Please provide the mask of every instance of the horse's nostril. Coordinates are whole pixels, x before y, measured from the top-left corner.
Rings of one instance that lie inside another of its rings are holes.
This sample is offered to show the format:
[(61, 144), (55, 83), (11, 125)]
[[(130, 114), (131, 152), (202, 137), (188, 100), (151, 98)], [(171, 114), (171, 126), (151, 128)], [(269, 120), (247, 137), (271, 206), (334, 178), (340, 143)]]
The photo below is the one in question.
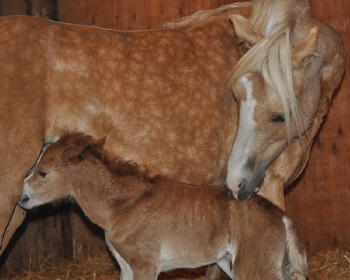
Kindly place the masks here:
[(234, 196), (232, 190), (231, 190), (227, 188), (227, 198), (231, 200), (234, 200), (235, 197)]
[(241, 183), (239, 183), (238, 187), (239, 189), (242, 188), (243, 184)]
[(29, 196), (27, 195), (23, 195), (20, 200), (19, 203), (22, 204), (23, 204), (29, 201)]
[(245, 191), (241, 191), (239, 192), (237, 197), (239, 201), (245, 201), (249, 199), (253, 193), (254, 192)]

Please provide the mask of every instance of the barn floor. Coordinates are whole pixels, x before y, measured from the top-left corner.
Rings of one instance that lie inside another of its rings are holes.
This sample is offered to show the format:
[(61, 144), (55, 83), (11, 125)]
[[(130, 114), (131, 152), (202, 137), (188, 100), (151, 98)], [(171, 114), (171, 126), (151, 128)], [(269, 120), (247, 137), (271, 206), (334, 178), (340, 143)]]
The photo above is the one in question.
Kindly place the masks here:
[[(63, 261), (58, 265), (52, 265), (45, 260), (43, 260), (41, 270), (36, 272), (30, 271), (22, 275), (16, 275), (14, 274), (5, 279), (20, 280), (96, 280), (119, 279), (119, 274), (113, 263), (109, 255), (104, 255), (97, 257), (92, 257), (76, 262), (71, 262)], [(310, 269), (310, 275), (309, 280), (350, 280), (350, 251), (346, 252), (337, 250), (317, 254), (309, 259)], [(159, 278), (161, 280), (189, 280), (191, 279), (200, 280), (204, 279), (205, 268), (202, 268), (194, 270), (180, 270), (162, 274)]]

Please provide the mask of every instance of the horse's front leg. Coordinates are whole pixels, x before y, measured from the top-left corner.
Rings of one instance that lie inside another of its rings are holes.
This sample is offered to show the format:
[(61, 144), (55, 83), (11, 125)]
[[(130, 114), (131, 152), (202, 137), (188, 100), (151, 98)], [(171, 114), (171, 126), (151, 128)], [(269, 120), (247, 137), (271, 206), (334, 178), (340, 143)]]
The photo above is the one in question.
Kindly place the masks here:
[[(12, 216), (7, 214), (5, 210), (5, 206), (1, 211), (0, 216), (0, 228), (4, 229), (5, 230), (1, 230), (2, 234), (2, 241), (0, 247), (0, 256), (4, 252), (13, 235), (17, 229), (22, 223), (25, 217), (26, 213), (23, 209), (18, 206), (16, 206), (12, 203), (9, 203), (7, 208), (8, 210), (12, 208), (13, 209), (12, 214)], [(7, 204), (3, 204), (1, 205), (5, 205)]]
[(20, 196), (23, 187), (14, 176), (7, 176), (0, 173), (0, 193), (1, 191), (0, 200), (0, 236), (1, 240), (0, 247), (0, 256), (4, 251), (12, 236), (16, 230), (21, 224), (25, 216), (25, 211), (20, 208), (16, 205), (17, 201)]

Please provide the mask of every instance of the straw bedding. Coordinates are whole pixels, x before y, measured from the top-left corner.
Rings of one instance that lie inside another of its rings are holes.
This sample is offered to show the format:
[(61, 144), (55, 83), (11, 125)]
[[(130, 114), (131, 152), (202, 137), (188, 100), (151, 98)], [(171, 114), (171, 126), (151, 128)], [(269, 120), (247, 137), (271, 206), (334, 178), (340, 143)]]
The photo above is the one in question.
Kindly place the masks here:
[[(43, 265), (39, 271), (29, 271), (22, 275), (17, 275), (13, 274), (3, 279), (22, 280), (96, 280), (119, 279), (119, 272), (109, 255), (105, 254), (97, 257), (90, 257), (74, 262), (63, 261), (59, 264), (50, 264), (47, 260), (43, 260)], [(336, 251), (321, 252), (309, 259), (310, 269), (310, 275), (309, 280), (350, 280), (350, 252), (335, 250)], [(206, 270), (204, 267), (194, 270), (178, 270), (160, 275), (159, 280), (203, 280)]]

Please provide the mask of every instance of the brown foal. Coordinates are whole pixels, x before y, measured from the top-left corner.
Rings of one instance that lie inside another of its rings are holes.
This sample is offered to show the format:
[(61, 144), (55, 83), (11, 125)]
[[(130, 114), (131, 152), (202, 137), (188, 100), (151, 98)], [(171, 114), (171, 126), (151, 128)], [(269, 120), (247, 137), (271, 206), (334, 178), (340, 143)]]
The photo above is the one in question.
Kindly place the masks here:
[(76, 201), (88, 217), (105, 231), (106, 241), (109, 248), (121, 267), (121, 279), (126, 280), (137, 279), (147, 280), (156, 279), (160, 272), (178, 268), (191, 268), (215, 263), (233, 279), (245, 280), (262, 279), (270, 280), (277, 279), (306, 279), (307, 265), (305, 251), (297, 236), (291, 220), (278, 208), (263, 198), (256, 195), (249, 201), (243, 203), (233, 200), (228, 200), (223, 188), (197, 186), (168, 180), (163, 177), (149, 177), (146, 170), (132, 163), (110, 158), (103, 149), (104, 139), (95, 142), (92, 137), (79, 134), (72, 134), (61, 137), (57, 142), (44, 146), (35, 165), (27, 175), (23, 193), (19, 203), (21, 207), (28, 209), (66, 197), (71, 197)]

